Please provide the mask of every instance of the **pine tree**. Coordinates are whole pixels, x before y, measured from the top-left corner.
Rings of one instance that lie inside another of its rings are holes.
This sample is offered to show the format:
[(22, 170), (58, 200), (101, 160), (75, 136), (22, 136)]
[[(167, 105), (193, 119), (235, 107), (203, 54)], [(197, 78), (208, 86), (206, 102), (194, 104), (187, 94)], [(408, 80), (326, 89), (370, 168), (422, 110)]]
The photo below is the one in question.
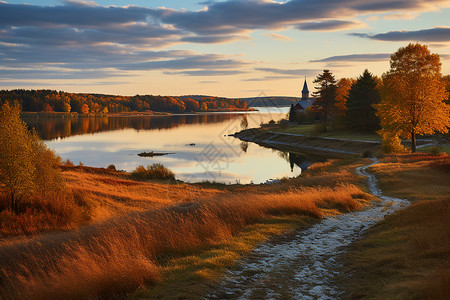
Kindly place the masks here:
[(318, 75), (314, 81), (316, 83), (320, 86), (314, 88), (318, 90), (312, 95), (318, 99), (313, 103), (316, 109), (321, 115), (325, 132), (327, 129), (327, 125), (332, 118), (336, 108), (335, 106), (336, 96), (336, 79), (329, 70), (323, 70), (323, 73)]
[(373, 132), (379, 128), (379, 120), (376, 114), (376, 109), (372, 106), (380, 101), (379, 92), (377, 88), (378, 82), (377, 78), (374, 76), (366, 69), (363, 73), (352, 86), (349, 92), (347, 103), (346, 121), (351, 127), (360, 131)]

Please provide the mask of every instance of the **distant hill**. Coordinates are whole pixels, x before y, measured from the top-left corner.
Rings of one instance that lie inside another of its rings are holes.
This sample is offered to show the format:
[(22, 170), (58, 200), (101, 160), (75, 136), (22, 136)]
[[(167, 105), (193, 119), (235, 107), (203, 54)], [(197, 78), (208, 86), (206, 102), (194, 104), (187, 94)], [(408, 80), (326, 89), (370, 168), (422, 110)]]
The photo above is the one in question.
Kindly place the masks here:
[(302, 99), (299, 97), (291, 97), (275, 96), (271, 96), (269, 97), (263, 97), (243, 98), (239, 98), (239, 100), (246, 102), (247, 102), (247, 106), (252, 107), (272, 107), (289, 106), (296, 103)]
[[(267, 97), (261, 97), (239, 98), (235, 98), (239, 100), (246, 102), (248, 107), (282, 107), (289, 106), (296, 103), (302, 99), (299, 97), (275, 96), (269, 96)], [(199, 101), (205, 98), (208, 98), (212, 96), (200, 95), (185, 95), (178, 98), (188, 98)]]

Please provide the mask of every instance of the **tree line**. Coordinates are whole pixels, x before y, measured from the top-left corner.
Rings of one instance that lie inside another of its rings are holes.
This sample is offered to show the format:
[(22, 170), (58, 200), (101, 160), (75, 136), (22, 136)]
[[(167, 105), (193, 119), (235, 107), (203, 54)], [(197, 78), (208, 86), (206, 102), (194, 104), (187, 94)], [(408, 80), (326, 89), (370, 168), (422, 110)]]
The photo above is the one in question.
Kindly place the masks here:
[(188, 97), (178, 97), (147, 95), (125, 96), (94, 94), (80, 94), (51, 90), (30, 90), (19, 89), (15, 90), (0, 90), (0, 105), (7, 103), (17, 103), (23, 112), (69, 112), (101, 114), (111, 113), (134, 112), (146, 112), (150, 111), (179, 113), (180, 112), (189, 112), (223, 110), (243, 110), (247, 109), (247, 102), (237, 99), (231, 99), (220, 97), (203, 97), (200, 99), (192, 99)]
[(325, 70), (315, 78), (316, 90), (313, 95), (316, 99), (312, 106), (303, 111), (295, 111), (293, 104), (289, 113), (289, 120), (301, 123), (320, 121), (320, 130), (326, 132), (330, 127), (335, 129), (348, 128), (364, 132), (377, 132), (382, 138), (385, 151), (403, 151), (404, 149), (400, 142), (402, 138), (411, 140), (412, 152), (416, 152), (416, 135), (432, 134), (436, 132), (446, 133), (450, 124), (450, 75), (442, 76), (440, 58), (438, 54), (432, 54), (425, 45), (411, 43), (391, 55), (390, 70), (379, 77), (375, 76), (366, 69), (357, 79), (343, 78), (337, 81), (330, 70)]

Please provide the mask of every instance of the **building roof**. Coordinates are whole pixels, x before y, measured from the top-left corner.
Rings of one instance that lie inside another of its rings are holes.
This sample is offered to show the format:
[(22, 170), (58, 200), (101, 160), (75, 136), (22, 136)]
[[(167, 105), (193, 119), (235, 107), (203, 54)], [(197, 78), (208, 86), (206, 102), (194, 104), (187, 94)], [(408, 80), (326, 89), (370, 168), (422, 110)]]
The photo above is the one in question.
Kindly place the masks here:
[(306, 77), (305, 79), (303, 88), (302, 93), (309, 93), (308, 86), (307, 87)]

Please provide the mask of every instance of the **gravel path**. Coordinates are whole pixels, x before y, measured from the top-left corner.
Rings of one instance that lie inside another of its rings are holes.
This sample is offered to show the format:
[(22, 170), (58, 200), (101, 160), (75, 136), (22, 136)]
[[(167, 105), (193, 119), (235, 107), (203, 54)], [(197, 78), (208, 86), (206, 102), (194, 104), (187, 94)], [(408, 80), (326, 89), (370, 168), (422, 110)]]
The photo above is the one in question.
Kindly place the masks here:
[(409, 202), (405, 200), (383, 196), (377, 185), (376, 177), (367, 173), (366, 169), (379, 161), (374, 160), (372, 164), (356, 169), (359, 175), (367, 176), (370, 192), (382, 200), (362, 211), (357, 211), (333, 217), (325, 218), (315, 225), (307, 229), (274, 241), (266, 243), (258, 247), (247, 257), (241, 260), (236, 268), (227, 272), (222, 282), (206, 295), (204, 299), (339, 299), (342, 292), (334, 281), (342, 266), (336, 258), (346, 251), (348, 245), (359, 238), (363, 232), (389, 214), (408, 206)]

